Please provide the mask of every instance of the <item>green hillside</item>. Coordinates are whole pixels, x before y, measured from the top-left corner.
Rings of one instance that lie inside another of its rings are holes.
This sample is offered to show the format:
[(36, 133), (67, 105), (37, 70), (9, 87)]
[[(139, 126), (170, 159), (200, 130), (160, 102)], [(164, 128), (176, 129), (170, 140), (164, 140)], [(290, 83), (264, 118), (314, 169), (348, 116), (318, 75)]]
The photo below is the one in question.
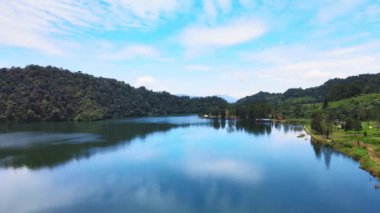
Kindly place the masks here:
[(272, 104), (278, 104), (281, 102), (291, 100), (296, 100), (307, 103), (311, 103), (322, 102), (326, 99), (330, 101), (334, 101), (352, 97), (367, 94), (380, 93), (380, 73), (378, 74), (364, 74), (356, 76), (352, 76), (344, 79), (333, 79), (329, 80), (320, 86), (305, 89), (299, 88), (295, 88), (289, 89), (283, 93), (276, 93), (260, 92), (254, 95), (248, 96), (241, 99), (236, 102), (238, 105), (251, 104), (262, 102), (266, 102)]
[(353, 76), (343, 79), (333, 79), (326, 82), (321, 86), (305, 89), (297, 88), (289, 89), (283, 93), (276, 93), (260, 92), (254, 95), (245, 97), (237, 101), (235, 106), (237, 116), (243, 119), (253, 119), (261, 117), (278, 116), (294, 119), (307, 118), (311, 118), (314, 113), (322, 109), (327, 107), (329, 112), (333, 118), (340, 119), (346, 119), (348, 114), (353, 118), (363, 120), (373, 120), (377, 119), (379, 109), (378, 98), (380, 91), (380, 74), (361, 74), (363, 75)]
[[(331, 102), (328, 105), (327, 110), (335, 117), (333, 118), (342, 119), (347, 118), (348, 116), (357, 118), (363, 121), (372, 120), (376, 120), (380, 114), (380, 93), (372, 94), (362, 95), (355, 97), (344, 99), (339, 101)], [(322, 104), (319, 105), (322, 106)]]
[[(328, 102), (325, 111), (331, 114), (334, 119), (344, 120), (348, 117), (354, 117), (359, 119), (362, 121), (373, 120), (377, 120), (380, 112), (380, 92), (375, 94), (367, 94), (349, 98), (343, 99), (338, 101)], [(313, 103), (311, 104), (303, 104), (300, 106), (302, 117), (307, 118), (311, 118), (313, 114), (318, 111), (321, 111), (323, 107), (323, 103)], [(290, 104), (286, 102), (283, 104), (289, 106), (287, 112), (281, 111), (285, 114), (290, 114), (292, 118), (296, 118), (298, 116), (294, 116), (295, 106), (296, 104), (292, 103)]]
[(184, 97), (180, 97), (164, 92), (156, 92), (150, 91), (143, 87), (135, 88), (123, 82), (112, 79), (100, 78), (78, 72), (73, 73), (67, 70), (49, 66), (45, 67), (31, 65), (24, 68), (15, 67), (8, 69), (4, 68), (0, 70), (0, 120), (15, 121), (67, 120), (95, 120), (111, 118), (118, 118), (130, 116), (161, 115), (183, 113), (202, 113), (206, 111), (210, 108), (225, 108), (227, 102), (221, 98), (215, 97), (196, 98)]

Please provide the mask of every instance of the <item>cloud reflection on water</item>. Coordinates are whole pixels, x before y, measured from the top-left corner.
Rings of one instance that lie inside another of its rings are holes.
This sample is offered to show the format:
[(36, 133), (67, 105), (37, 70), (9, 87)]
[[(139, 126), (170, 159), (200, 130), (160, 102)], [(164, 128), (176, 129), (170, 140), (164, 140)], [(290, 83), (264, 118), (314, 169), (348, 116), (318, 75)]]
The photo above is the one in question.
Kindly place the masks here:
[[(188, 126), (156, 123), (152, 124), (142, 122), (132, 123), (95, 123), (72, 124), (61, 128), (62, 132), (86, 131), (92, 134), (98, 132), (108, 141), (100, 143), (92, 143), (61, 145), (54, 145), (45, 150), (32, 149), (14, 153), (7, 150), (0, 150), (0, 156), (9, 157), (16, 156), (21, 158), (5, 164), (0, 170), (0, 212), (168, 212), (251, 212), (256, 210), (262, 212), (287, 210), (295, 203), (293, 211), (305, 212), (310, 209), (323, 211), (332, 207), (327, 204), (338, 195), (345, 202), (356, 203), (356, 209), (369, 209), (375, 205), (376, 197), (370, 195), (366, 188), (360, 185), (366, 177), (361, 171), (353, 170), (358, 166), (339, 158), (335, 162), (339, 163), (326, 172), (323, 163), (317, 161), (315, 157), (326, 155), (324, 147), (311, 147), (307, 142), (296, 137), (299, 133), (296, 127), (279, 125), (275, 127), (268, 125), (247, 126), (242, 125), (236, 128), (233, 123), (204, 125)], [(336, 154), (327, 152), (329, 161)], [(342, 206), (337, 200), (333, 205)], [(358, 197), (352, 191), (365, 196)]]
[(195, 177), (199, 177), (204, 178), (202, 177), (220, 178), (232, 180), (239, 182), (244, 182), (255, 183), (259, 182), (262, 177), (262, 174), (259, 168), (251, 163), (250, 164), (246, 163), (236, 160), (226, 158), (222, 159), (192, 159), (185, 163), (185, 172), (191, 176)]

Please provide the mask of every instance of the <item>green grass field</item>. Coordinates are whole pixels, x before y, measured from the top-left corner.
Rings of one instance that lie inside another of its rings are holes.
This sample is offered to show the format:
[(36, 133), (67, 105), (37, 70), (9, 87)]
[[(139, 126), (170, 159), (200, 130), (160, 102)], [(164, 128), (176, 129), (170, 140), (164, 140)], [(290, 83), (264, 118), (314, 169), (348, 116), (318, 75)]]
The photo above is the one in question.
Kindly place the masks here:
[(305, 126), (306, 131), (315, 139), (319, 142), (331, 145), (335, 149), (347, 155), (360, 162), (362, 168), (368, 171), (373, 175), (380, 178), (380, 129), (378, 126), (377, 122), (362, 122), (363, 130), (359, 131), (345, 131), (335, 126), (332, 135), (328, 138), (320, 135), (311, 129), (309, 125)]
[[(355, 115), (363, 120), (367, 120), (369, 116), (370, 117), (375, 117), (377, 116), (370, 113), (378, 113), (375, 109), (380, 107), (380, 94), (367, 94), (342, 100), (329, 102), (326, 110), (330, 112), (335, 116), (339, 118), (344, 117), (348, 115)], [(323, 103), (315, 103), (311, 104), (302, 104), (302, 110), (306, 118), (311, 118), (314, 112), (319, 111), (317, 110), (322, 110)]]
[(365, 106), (369, 104), (373, 103), (377, 101), (380, 101), (380, 94), (365, 94), (367, 95), (362, 95), (355, 97), (332, 102), (329, 103), (329, 107), (333, 108), (351, 106), (349, 105), (354, 105)]

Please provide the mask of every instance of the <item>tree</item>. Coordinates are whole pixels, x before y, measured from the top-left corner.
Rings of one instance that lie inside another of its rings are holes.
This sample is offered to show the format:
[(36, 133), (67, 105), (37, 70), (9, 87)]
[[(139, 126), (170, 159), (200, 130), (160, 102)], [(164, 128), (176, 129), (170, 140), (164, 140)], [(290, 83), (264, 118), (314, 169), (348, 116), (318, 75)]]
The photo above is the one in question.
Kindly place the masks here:
[(311, 126), (312, 129), (319, 133), (323, 133), (322, 120), (322, 113), (320, 112), (315, 112), (312, 117), (312, 121)]
[(349, 118), (349, 119), (346, 120), (344, 126), (344, 130), (347, 131), (354, 129), (353, 128), (353, 120)]
[(79, 72), (75, 73), (62, 69), (49, 66), (45, 67), (31, 65), (24, 68), (13, 67), (9, 69), (5, 68), (0, 70), (0, 120), (13, 120), (17, 121), (26, 120), (93, 120), (124, 117), (129, 116), (158, 115), (186, 113), (204, 113), (210, 108), (215, 108), (219, 111), (217, 115), (221, 115), (221, 109), (225, 109), (227, 105), (226, 101), (215, 96), (211, 97), (191, 98), (187, 96), (178, 96), (172, 95), (166, 92), (155, 92), (142, 88), (134, 88), (127, 84), (113, 79), (99, 78)]
[(323, 125), (322, 128), (323, 126), (323, 132), (326, 137), (330, 137), (328, 136), (332, 135), (333, 131), (333, 126), (334, 122), (333, 117), (331, 113), (332, 112), (329, 112), (325, 113)]
[(324, 99), (324, 100), (323, 104), (322, 109), (326, 109), (328, 106), (328, 100), (326, 96)]
[(362, 128), (361, 121), (358, 119), (353, 119), (353, 130), (358, 131), (362, 130)]
[(361, 121), (359, 119), (355, 118), (348, 118), (345, 123), (344, 128), (345, 131), (348, 131), (353, 130), (358, 131), (362, 130), (362, 128)]
[(380, 128), (380, 111), (377, 116), (377, 128)]
[(319, 133), (320, 134), (324, 135), (327, 137), (331, 136), (333, 131), (333, 120), (331, 114), (332, 113), (321, 112), (323, 111), (317, 111), (319, 112), (315, 112), (312, 117), (312, 121), (311, 125), (312, 129)]

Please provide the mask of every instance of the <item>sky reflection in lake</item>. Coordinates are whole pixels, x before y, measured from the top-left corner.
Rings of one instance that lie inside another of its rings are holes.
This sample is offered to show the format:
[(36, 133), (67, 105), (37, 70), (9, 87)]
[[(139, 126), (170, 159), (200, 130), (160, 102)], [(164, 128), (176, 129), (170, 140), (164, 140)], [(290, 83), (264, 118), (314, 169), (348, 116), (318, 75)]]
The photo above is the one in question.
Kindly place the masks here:
[[(372, 212), (380, 206), (380, 192), (374, 189), (375, 180), (370, 181), (370, 175), (359, 168), (357, 163), (327, 147), (310, 144), (308, 140), (297, 138), (302, 128), (289, 125), (247, 124), (231, 122), (216, 122), (199, 119), (196, 116), (132, 119), (86, 123), (23, 124), (3, 127), (6, 131), (0, 134), (0, 198), (0, 212), (190, 212), (295, 212)], [(25, 144), (25, 140), (30, 142), (21, 150), (18, 145), (11, 146), (3, 144)]]

